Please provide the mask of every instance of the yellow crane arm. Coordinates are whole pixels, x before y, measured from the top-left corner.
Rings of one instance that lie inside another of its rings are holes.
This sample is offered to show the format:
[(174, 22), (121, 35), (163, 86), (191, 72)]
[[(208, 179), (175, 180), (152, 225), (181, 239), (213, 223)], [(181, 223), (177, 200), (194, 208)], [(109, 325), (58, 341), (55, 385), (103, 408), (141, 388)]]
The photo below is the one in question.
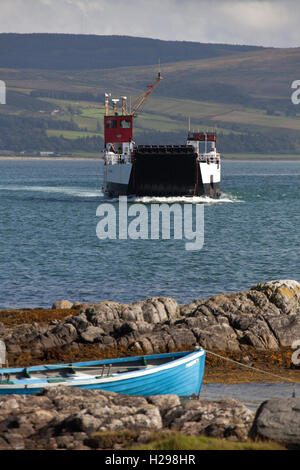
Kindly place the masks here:
[(158, 85), (162, 79), (160, 72), (158, 72), (158, 75), (156, 81), (153, 85), (148, 86), (149, 90), (145, 91), (140, 97), (138, 97), (136, 101), (139, 100), (137, 104), (134, 107), (130, 115), (134, 116), (138, 110), (142, 105), (144, 102), (154, 90)]

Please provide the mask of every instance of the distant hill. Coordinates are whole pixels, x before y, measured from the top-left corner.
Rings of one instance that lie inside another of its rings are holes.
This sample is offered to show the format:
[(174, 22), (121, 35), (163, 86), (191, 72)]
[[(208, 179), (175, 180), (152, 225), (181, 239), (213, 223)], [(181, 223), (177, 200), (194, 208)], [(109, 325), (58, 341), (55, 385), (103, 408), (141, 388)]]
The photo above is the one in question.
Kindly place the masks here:
[(58, 152), (101, 152), (103, 141), (104, 92), (111, 92), (113, 97), (127, 96), (129, 105), (156, 79), (158, 59), (161, 63), (162, 82), (139, 111), (134, 134), (137, 143), (179, 144), (184, 142), (189, 118), (192, 128), (205, 130), (218, 129), (218, 147), (222, 153), (257, 153), (300, 154), (300, 106), (295, 106), (291, 100), (291, 83), (299, 77), (300, 48), (290, 48), (286, 49), (157, 40), (124, 36), (97, 36), (50, 34), (0, 34), (0, 77), (7, 85), (7, 101), (5, 106), (0, 106), (0, 151), (34, 152), (44, 150)]
[(175, 62), (185, 60), (193, 60), (218, 57), (262, 49), (261, 47), (253, 46), (214, 44), (207, 44), (194, 42), (176, 41), (165, 41), (156, 39), (121, 36), (76, 35), (66, 34), (10, 34), (0, 34), (1, 68), (22, 68), (60, 70), (102, 69), (115, 67), (157, 64), (159, 59), (163, 63)]

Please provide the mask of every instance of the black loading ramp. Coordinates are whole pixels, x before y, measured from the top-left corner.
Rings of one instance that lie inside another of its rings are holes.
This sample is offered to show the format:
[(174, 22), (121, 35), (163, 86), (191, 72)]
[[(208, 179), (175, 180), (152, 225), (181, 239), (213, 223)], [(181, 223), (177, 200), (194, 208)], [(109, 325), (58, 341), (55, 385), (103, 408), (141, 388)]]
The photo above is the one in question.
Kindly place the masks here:
[(193, 195), (202, 194), (201, 189), (203, 187), (196, 154), (192, 146), (139, 146), (135, 148), (133, 166), (129, 186), (129, 194), (135, 194), (139, 196), (145, 195), (152, 196), (170, 196)]

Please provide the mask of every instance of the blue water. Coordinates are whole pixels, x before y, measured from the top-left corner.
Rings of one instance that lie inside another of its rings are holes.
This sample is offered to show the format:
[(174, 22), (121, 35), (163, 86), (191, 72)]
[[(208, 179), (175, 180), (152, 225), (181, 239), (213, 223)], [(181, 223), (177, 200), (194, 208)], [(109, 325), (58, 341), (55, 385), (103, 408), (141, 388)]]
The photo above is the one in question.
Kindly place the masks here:
[(300, 395), (300, 383), (267, 383), (252, 383), (230, 384), (212, 383), (203, 385), (201, 390), (200, 399), (216, 400), (216, 401), (224, 399), (235, 399), (245, 404), (251, 411), (256, 411), (262, 402), (270, 399), (281, 398), (291, 398), (292, 396), (299, 397)]
[(203, 249), (196, 251), (186, 251), (184, 240), (99, 240), (96, 235), (96, 227), (99, 220), (95, 211), (104, 198), (102, 192), (103, 165), (101, 161), (66, 161), (0, 160), (0, 307), (50, 307), (55, 300), (64, 298), (72, 301), (91, 302), (106, 300), (129, 302), (156, 296), (171, 296), (182, 304), (197, 298), (225, 292), (244, 290), (259, 282), (275, 279), (300, 279), (299, 269), (300, 191), (300, 162), (223, 162), (222, 173), (222, 189), (224, 193), (221, 201), (204, 204), (205, 238)]

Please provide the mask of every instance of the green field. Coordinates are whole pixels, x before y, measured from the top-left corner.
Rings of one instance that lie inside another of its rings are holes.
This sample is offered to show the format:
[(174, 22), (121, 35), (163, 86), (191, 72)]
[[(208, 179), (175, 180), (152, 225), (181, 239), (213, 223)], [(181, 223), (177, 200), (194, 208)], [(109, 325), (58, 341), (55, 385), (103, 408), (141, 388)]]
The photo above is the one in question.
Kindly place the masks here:
[(48, 136), (62, 136), (67, 139), (76, 139), (82, 137), (86, 137), (101, 136), (101, 134), (98, 134), (94, 132), (84, 131), (79, 131), (61, 130), (48, 130), (46, 131)]
[[(161, 68), (163, 80), (138, 113), (135, 123), (135, 134), (142, 143), (183, 143), (188, 129), (188, 120), (190, 119), (191, 130), (218, 131), (218, 145), (226, 158), (282, 158), (300, 158), (300, 107), (291, 104), (291, 82), (297, 78), (300, 48), (253, 50), (215, 57), (164, 63)], [(14, 145), (13, 131), (22, 136), (18, 128), (25, 120), (34, 119), (45, 123), (44, 130), (35, 132), (32, 126), (32, 138), (28, 140), (38, 148), (46, 145), (49, 138), (49, 149), (53, 138), (62, 138), (74, 144), (71, 151), (84, 151), (84, 147), (76, 148), (78, 140), (103, 137), (104, 92), (111, 92), (114, 98), (125, 94), (131, 103), (154, 82), (157, 72), (157, 65), (139, 65), (127, 67), (115, 67), (90, 70), (0, 69), (0, 78), (6, 82), (8, 89), (7, 105), (0, 107), (0, 135), (7, 138), (0, 148), (11, 149)], [(16, 122), (11, 121), (9, 132), (3, 128), (8, 126), (4, 118), (9, 116), (19, 118)], [(32, 95), (30, 93), (58, 93), (57, 97)], [(34, 138), (39, 132), (44, 135), (35, 142)], [(95, 144), (86, 151), (95, 151)], [(65, 140), (60, 143), (68, 150)], [(30, 133), (30, 125), (27, 130), (24, 135)], [(87, 93), (90, 98), (81, 98)], [(66, 95), (74, 93), (71, 98)]]

